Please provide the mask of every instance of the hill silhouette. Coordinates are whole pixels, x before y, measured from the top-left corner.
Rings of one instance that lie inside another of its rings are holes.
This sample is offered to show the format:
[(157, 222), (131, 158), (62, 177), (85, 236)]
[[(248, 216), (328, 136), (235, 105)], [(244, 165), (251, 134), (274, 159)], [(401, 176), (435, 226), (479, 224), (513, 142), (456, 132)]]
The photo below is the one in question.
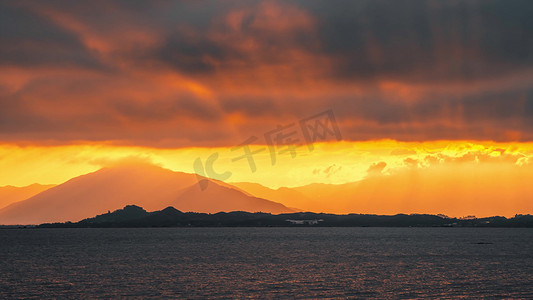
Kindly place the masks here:
[(297, 207), (302, 210), (315, 212), (342, 213), (353, 212), (369, 214), (375, 213), (388, 215), (400, 213), (441, 214), (457, 217), (471, 215), (487, 217), (497, 215), (512, 216), (516, 214), (528, 214), (533, 212), (533, 202), (529, 195), (533, 195), (533, 186), (528, 179), (533, 178), (533, 168), (522, 167), (518, 174), (511, 175), (503, 166), (494, 164), (493, 168), (482, 168), (470, 167), (467, 172), (458, 172), (454, 166), (437, 166), (430, 168), (420, 168), (416, 167), (399, 170), (386, 175), (368, 176), (359, 181), (342, 184), (332, 184), (314, 183), (299, 187), (272, 189), (257, 184), (241, 183), (233, 184), (258, 197), (264, 197), (291, 207)]
[(76, 223), (66, 223), (40, 224), (40, 228), (67, 227), (195, 227), (202, 227), (206, 226), (213, 227), (282, 226), (358, 227), (533, 227), (533, 215), (518, 215), (512, 218), (499, 217), (459, 219), (442, 216), (417, 214), (409, 215), (402, 214), (394, 215), (376, 215), (354, 214), (341, 215), (318, 213), (293, 213), (285, 214), (253, 213), (237, 211), (227, 213), (223, 212), (212, 214), (189, 212), (185, 213), (172, 207), (168, 207), (160, 211), (148, 212), (139, 206), (129, 205), (122, 209), (82, 220)]

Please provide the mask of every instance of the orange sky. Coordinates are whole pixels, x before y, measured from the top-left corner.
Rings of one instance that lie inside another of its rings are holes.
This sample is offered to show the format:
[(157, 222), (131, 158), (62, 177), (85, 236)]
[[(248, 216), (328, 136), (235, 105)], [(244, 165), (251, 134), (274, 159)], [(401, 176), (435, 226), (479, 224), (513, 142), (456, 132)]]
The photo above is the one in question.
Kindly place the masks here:
[[(533, 128), (533, 29), (530, 18), (533, 7), (529, 2), (434, 2), (394, 4), (382, 1), (347, 1), (335, 6), (327, 1), (236, 1), (202, 2), (190, 1), (137, 3), (122, 1), (54, 4), (37, 1), (0, 2), (0, 153), (0, 185), (22, 186), (37, 183), (58, 183), (124, 159), (149, 161), (177, 171), (194, 172), (193, 162), (198, 158), (204, 163), (213, 152), (220, 155), (214, 167), (218, 173), (231, 172), (228, 182), (257, 182), (269, 187), (300, 186), (312, 183), (340, 184), (378, 177), (388, 178), (415, 171), (433, 181), (421, 183), (408, 175), (401, 185), (423, 184), (432, 188), (422, 197), (453, 197), (454, 193), (478, 199), (479, 205), (498, 207), (497, 201), (532, 199), (526, 183), (531, 180)], [(295, 125), (299, 144), (308, 144), (299, 121), (326, 111), (332, 111), (339, 135), (330, 134), (316, 141), (314, 152), (303, 145), (291, 157), (290, 152), (278, 155), (273, 166), (265, 134), (279, 126)], [(252, 172), (247, 159), (232, 161), (238, 152), (230, 150), (253, 136), (252, 150), (263, 151), (254, 156), (257, 171)], [(456, 174), (472, 174), (461, 187), (452, 180)], [(495, 190), (488, 195), (484, 186), (490, 183)], [(390, 194), (408, 193), (399, 187)], [(525, 203), (516, 207), (519, 212), (530, 204)], [(501, 190), (494, 188), (505, 181)], [(455, 186), (461, 191), (445, 188)]]
[[(26, 186), (33, 183), (50, 184), (59, 184), (73, 177), (88, 173), (124, 161), (150, 162), (175, 171), (194, 173), (193, 161), (199, 157), (204, 164), (209, 156), (216, 152), (220, 155), (213, 165), (217, 173), (228, 171), (232, 173), (231, 177), (223, 180), (230, 182), (255, 182), (273, 188), (284, 186), (301, 186), (316, 182), (320, 183), (339, 184), (357, 181), (369, 176), (386, 176), (407, 169), (437, 169), (441, 167), (456, 168), (458, 173), (477, 165), (480, 169), (495, 167), (506, 169), (509, 174), (520, 174), (522, 169), (530, 169), (533, 162), (533, 143), (508, 143), (452, 141), (416, 142), (401, 142), (390, 140), (379, 140), (363, 142), (345, 142), (315, 143), (312, 152), (306, 147), (299, 147), (294, 158), (288, 153), (283, 153), (278, 149), (274, 165), (265, 145), (251, 145), (251, 151), (264, 149), (253, 156), (257, 171), (252, 171), (246, 159), (231, 161), (245, 153), (241, 150), (232, 151), (230, 147), (208, 148), (183, 148), (167, 149), (143, 147), (119, 146), (94, 143), (90, 144), (58, 146), (34, 146), (0, 145), (0, 185)], [(527, 181), (518, 177), (515, 180)]]
[[(392, 214), (397, 213), (443, 213), (453, 216), (475, 215), (484, 216), (499, 214), (509, 216), (519, 213), (527, 213), (533, 208), (531, 199), (533, 174), (533, 143), (504, 143), (459, 141), (401, 142), (390, 140), (378, 140), (363, 142), (342, 142), (316, 143), (312, 152), (306, 147), (299, 147), (294, 159), (289, 153), (278, 154), (274, 165), (267, 150), (252, 156), (257, 169), (253, 173), (247, 160), (231, 161), (242, 154), (228, 147), (210, 148), (158, 148), (123, 146), (97, 143), (60, 146), (32, 146), (0, 145), (0, 185), (26, 186), (33, 183), (50, 184), (59, 184), (71, 178), (127, 161), (136, 162), (150, 162), (172, 170), (190, 173), (196, 172), (192, 162), (199, 157), (204, 163), (213, 152), (219, 155), (213, 166), (217, 173), (232, 172), (229, 178), (213, 177), (230, 182), (255, 182), (271, 188), (304, 186), (313, 183), (341, 184), (359, 182), (359, 184), (342, 192), (342, 188), (331, 195), (317, 193), (305, 200), (292, 199), (296, 208), (339, 213), (351, 212)], [(264, 149), (266, 145), (251, 145), (251, 150)], [(367, 201), (362, 207), (361, 201)]]

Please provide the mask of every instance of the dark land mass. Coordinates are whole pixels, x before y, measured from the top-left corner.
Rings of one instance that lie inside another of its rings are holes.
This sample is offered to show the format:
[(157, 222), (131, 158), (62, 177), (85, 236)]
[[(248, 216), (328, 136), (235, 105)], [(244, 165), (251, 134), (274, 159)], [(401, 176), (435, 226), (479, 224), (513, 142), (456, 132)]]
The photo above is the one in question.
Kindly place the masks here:
[(77, 222), (55, 223), (42, 224), (36, 227), (43, 228), (69, 228), (144, 227), (296, 227), (301, 226), (336, 227), (533, 227), (533, 215), (517, 215), (512, 218), (499, 217), (475, 218), (451, 218), (439, 215), (415, 214), (384, 215), (352, 214), (342, 215), (319, 213), (297, 213), (279, 214), (238, 212), (223, 212), (212, 214), (188, 212), (184, 213), (172, 207), (168, 207), (160, 211), (148, 212), (139, 206), (129, 205), (121, 209)]

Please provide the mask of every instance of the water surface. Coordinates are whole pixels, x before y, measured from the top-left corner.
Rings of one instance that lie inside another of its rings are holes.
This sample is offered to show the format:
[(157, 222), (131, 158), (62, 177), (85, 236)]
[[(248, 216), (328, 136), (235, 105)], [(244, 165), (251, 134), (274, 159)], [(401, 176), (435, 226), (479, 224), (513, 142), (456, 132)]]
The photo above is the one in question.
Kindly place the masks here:
[(203, 298), (207, 297), (236, 298), (322, 297), (335, 298), (353, 297), (357, 298), (476, 297), (533, 297), (533, 229), (459, 228), (145, 228), (141, 229), (18, 229), (0, 230), (0, 298), (87, 297), (172, 297)]

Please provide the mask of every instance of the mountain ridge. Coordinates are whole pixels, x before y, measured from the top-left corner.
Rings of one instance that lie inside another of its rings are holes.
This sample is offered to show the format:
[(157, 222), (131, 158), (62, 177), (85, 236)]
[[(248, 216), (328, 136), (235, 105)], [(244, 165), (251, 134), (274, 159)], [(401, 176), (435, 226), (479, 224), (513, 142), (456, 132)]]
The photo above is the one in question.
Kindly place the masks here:
[[(55, 222), (76, 221), (108, 211), (113, 211), (128, 204), (139, 205), (149, 210), (155, 210), (172, 204), (181, 209), (180, 201), (186, 205), (182, 208), (197, 211), (212, 212), (212, 209), (233, 210), (242, 208), (273, 212), (292, 211), (284, 205), (252, 196), (231, 185), (206, 178), (209, 184), (206, 190), (201, 190), (198, 184), (198, 178), (196, 174), (177, 172), (150, 164), (128, 164), (103, 168), (99, 170), (73, 178), (64, 183), (51, 188), (20, 202), (14, 203), (0, 210), (0, 224), (36, 224), (48, 222)], [(214, 196), (218, 192), (216, 200), (208, 198), (208, 195)], [(224, 209), (224, 202), (233, 203)], [(195, 201), (186, 197), (193, 197), (203, 201)], [(249, 204), (254, 202), (256, 206)]]
[(440, 215), (416, 214), (377, 215), (367, 214), (348, 214), (342, 215), (306, 212), (281, 214), (259, 213), (253, 213), (238, 211), (211, 214), (192, 212), (182, 212), (170, 206), (162, 210), (149, 212), (138, 206), (129, 205), (118, 210), (82, 220), (76, 223), (66, 223), (40, 224), (38, 228), (57, 228), (72, 227), (76, 228), (95, 227), (99, 228), (112, 227), (251, 227), (283, 227), (306, 226), (331, 227), (522, 227), (533, 228), (533, 215), (517, 215), (511, 219), (497, 216), (484, 218), (450, 218)]
[(30, 185), (20, 187), (16, 186), (9, 185), (0, 187), (0, 209), (1, 209), (19, 201), (23, 201), (37, 194), (57, 185), (52, 184), (44, 185), (42, 184), (35, 183)]

